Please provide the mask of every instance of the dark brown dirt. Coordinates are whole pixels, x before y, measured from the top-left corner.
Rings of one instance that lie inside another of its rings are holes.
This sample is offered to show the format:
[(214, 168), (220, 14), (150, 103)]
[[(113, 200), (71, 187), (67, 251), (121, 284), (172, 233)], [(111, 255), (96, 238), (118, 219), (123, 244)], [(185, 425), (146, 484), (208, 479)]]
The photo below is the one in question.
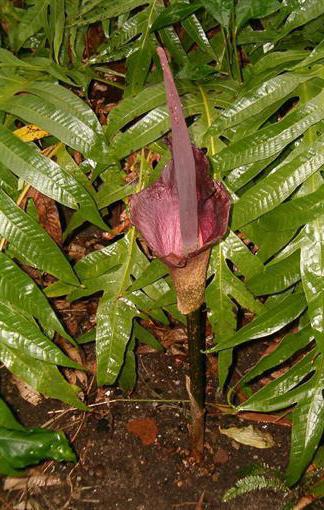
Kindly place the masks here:
[[(283, 470), (287, 461), (290, 430), (286, 427), (253, 423), (258, 429), (270, 431), (275, 440), (275, 447), (262, 450), (238, 444), (219, 432), (219, 427), (249, 425), (235, 417), (216, 414), (207, 417), (206, 452), (204, 463), (196, 466), (191, 460), (188, 448), (188, 404), (180, 401), (187, 399), (184, 384), (184, 378), (187, 368), (182, 356), (166, 353), (151, 353), (139, 355), (139, 380), (136, 391), (129, 397), (117, 389), (91, 389), (89, 393), (89, 403), (94, 403), (91, 414), (66, 409), (59, 402), (45, 399), (35, 407), (22, 400), (13, 386), (8, 384), (8, 373), (3, 369), (0, 373), (2, 377), (1, 391), (8, 403), (12, 404), (22, 422), (29, 426), (39, 426), (51, 420), (48, 427), (64, 430), (73, 443), (79, 459), (77, 465), (48, 462), (33, 469), (33, 473), (59, 476), (61, 483), (52, 487), (29, 489), (25, 491), (0, 492), (0, 509), (13, 509), (18, 502), (28, 502), (36, 506), (16, 507), (42, 510), (177, 510), (245, 510), (248, 504), (250, 510), (274, 510), (282, 508), (283, 494), (270, 491), (255, 492), (238, 498), (228, 503), (222, 503), (222, 495), (242, 476), (241, 471), (250, 464), (266, 463), (270, 466)], [(150, 445), (144, 445), (140, 439), (128, 431), (128, 421), (153, 417), (158, 430), (156, 441)], [(165, 402), (140, 402), (135, 399), (165, 400)], [(214, 400), (214, 388), (210, 385), (209, 401)], [(179, 403), (166, 401), (180, 398)], [(129, 402), (120, 399), (125, 399), (130, 398)]]

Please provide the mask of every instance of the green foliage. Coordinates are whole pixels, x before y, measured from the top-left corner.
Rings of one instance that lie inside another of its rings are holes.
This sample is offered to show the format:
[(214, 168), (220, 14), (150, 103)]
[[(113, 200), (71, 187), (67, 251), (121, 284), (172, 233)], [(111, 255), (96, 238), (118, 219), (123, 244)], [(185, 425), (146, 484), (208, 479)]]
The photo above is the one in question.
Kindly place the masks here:
[[(134, 387), (136, 375), (134, 352), (136, 340), (160, 347), (138, 319), (150, 319), (168, 325), (167, 312), (180, 321), (184, 319), (175, 309), (175, 294), (165, 267), (145, 254), (133, 228), (101, 249), (89, 254), (72, 266), (64, 254), (30, 213), (19, 206), (28, 185), (74, 211), (64, 234), (65, 240), (86, 222), (108, 231), (103, 219), (120, 200), (127, 207), (127, 197), (157, 179), (169, 155), (162, 138), (169, 130), (169, 117), (155, 49), (161, 42), (168, 50), (194, 144), (207, 149), (214, 177), (223, 181), (232, 195), (232, 216), (228, 236), (213, 249), (206, 296), (209, 317), (216, 343), (212, 350), (219, 352), (219, 382), (224, 388), (231, 368), (234, 347), (295, 327), (298, 332), (286, 334), (275, 351), (259, 361), (241, 380), (245, 384), (288, 361), (288, 371), (243, 402), (238, 410), (273, 411), (294, 405), (291, 455), (287, 473), (287, 483), (295, 484), (313, 457), (323, 433), (323, 366), (324, 310), (323, 213), (324, 61), (323, 0), (289, 2), (256, 0), (171, 1), (167, 9), (161, 0), (46, 0), (33, 0), (23, 9), (5, 1), (4, 18), (9, 30), (3, 34), (4, 48), (0, 48), (0, 233), (3, 238), (0, 266), (1, 361), (18, 376), (43, 393), (82, 408), (76, 389), (67, 383), (55, 365), (72, 365), (47, 334), (50, 329), (69, 339), (46, 298), (65, 296), (72, 301), (101, 292), (95, 335), (99, 384), (119, 384), (128, 391)], [(85, 98), (92, 78), (123, 90), (123, 97), (108, 116), (108, 124), (103, 129), (87, 103), (66, 87), (79, 87), (78, 95)], [(27, 263), (58, 278), (44, 293), (21, 268)], [(35, 124), (45, 132), (36, 143), (17, 137), (16, 122)], [(103, 41), (89, 52), (86, 36), (90, 23), (102, 27)], [(246, 479), (235, 492), (271, 483), (262, 476)], [(251, 322), (238, 329), (238, 316), (243, 309), (253, 315)], [(137, 151), (130, 181), (124, 159)], [(125, 61), (125, 72), (113, 71), (110, 63)], [(160, 163), (153, 169), (149, 162), (151, 153), (160, 155)], [(80, 152), (85, 159), (79, 167), (72, 157), (74, 151)], [(80, 340), (80, 344), (94, 338), (93, 333)]]
[(297, 487), (291, 488), (285, 483), (280, 472), (264, 464), (251, 464), (239, 471), (241, 476), (234, 485), (226, 491), (223, 497), (224, 502), (230, 502), (240, 496), (252, 493), (256, 491), (268, 490), (282, 493), (282, 503), (279, 510), (287, 510), (295, 508), (305, 500), (314, 501), (323, 497), (323, 482), (321, 481), (323, 464), (322, 461), (322, 446), (318, 452), (314, 460), (314, 464), (315, 468), (313, 472), (305, 474)]
[(66, 461), (75, 462), (76, 458), (63, 433), (49, 431), (45, 429), (28, 429), (22, 426), (15, 418), (2, 399), (0, 401), (0, 474), (5, 475), (21, 475), (22, 469), (30, 465), (36, 464), (45, 459), (51, 459), (59, 461)]
[(280, 479), (273, 477), (274, 478), (269, 478), (263, 475), (249, 475), (236, 482), (235, 486), (226, 491), (223, 497), (223, 501), (228, 502), (237, 497), (245, 494), (259, 490), (266, 489), (271, 490), (275, 492), (283, 492), (287, 491), (287, 488)]

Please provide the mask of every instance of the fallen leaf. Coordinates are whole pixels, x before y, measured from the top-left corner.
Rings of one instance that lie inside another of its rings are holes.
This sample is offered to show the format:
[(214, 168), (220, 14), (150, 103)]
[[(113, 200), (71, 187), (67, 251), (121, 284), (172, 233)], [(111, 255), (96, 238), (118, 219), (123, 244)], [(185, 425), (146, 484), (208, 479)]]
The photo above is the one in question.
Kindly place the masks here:
[(52, 486), (61, 484), (62, 482), (60, 478), (56, 476), (40, 475), (33, 476), (21, 478), (15, 477), (7, 477), (4, 482), (3, 489), (6, 491), (10, 491), (23, 490), (31, 488), (48, 486)]
[(44, 508), (40, 506), (38, 502), (33, 498), (29, 498), (28, 496), (28, 499), (20, 502), (13, 507), (11, 507), (15, 510), (44, 510)]
[(310, 505), (316, 498), (312, 496), (303, 496), (297, 503), (293, 508), (293, 510), (302, 510)]
[(276, 445), (272, 436), (269, 432), (261, 431), (255, 428), (251, 425), (239, 428), (237, 427), (230, 427), (226, 429), (219, 428), (220, 432), (228, 437), (229, 437), (239, 443), (257, 448), (264, 449), (272, 447)]
[(143, 418), (141, 419), (135, 419), (128, 421), (127, 426), (127, 430), (134, 435), (140, 439), (144, 445), (150, 445), (155, 443), (157, 437), (158, 431), (157, 427), (156, 422), (153, 418)]
[(273, 415), (264, 413), (243, 412), (239, 414), (239, 418), (242, 419), (253, 421), (260, 423), (273, 423), (273, 424), (287, 427), (291, 427), (292, 425), (291, 421), (283, 417), (277, 415)]
[(30, 187), (28, 194), (28, 198), (32, 198), (36, 207), (40, 223), (43, 227), (57, 244), (61, 246), (63, 242), (62, 237), (62, 231), (60, 219), (57, 207), (55, 201), (51, 198), (44, 195), (35, 189)]
[(28, 125), (22, 127), (14, 131), (14, 134), (21, 139), (26, 142), (30, 142), (36, 140), (46, 137), (49, 133), (47, 131), (43, 130), (32, 124), (28, 124)]
[(36, 406), (41, 402), (43, 398), (41, 394), (37, 392), (30, 386), (21, 380), (20, 380), (14, 376), (11, 377), (11, 382), (16, 385), (17, 388), (21, 397), (26, 401), (31, 404), (31, 405)]
[[(57, 345), (74, 361), (78, 363), (79, 365), (84, 366), (84, 356), (81, 356), (82, 350), (74, 346), (64, 338), (59, 335), (56, 340)], [(76, 384), (79, 380), (83, 389), (86, 389), (88, 385), (88, 378), (86, 373), (80, 370), (75, 370), (65, 369), (64, 372), (68, 379), (71, 384)]]

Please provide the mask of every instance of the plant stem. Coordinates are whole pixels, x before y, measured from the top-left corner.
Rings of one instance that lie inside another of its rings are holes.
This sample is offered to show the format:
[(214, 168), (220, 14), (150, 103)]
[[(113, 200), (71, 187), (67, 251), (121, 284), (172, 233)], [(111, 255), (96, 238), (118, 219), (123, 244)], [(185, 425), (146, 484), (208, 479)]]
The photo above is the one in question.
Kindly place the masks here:
[(230, 50), (228, 37), (227, 32), (222, 26), (221, 29), (221, 30), (224, 41), (225, 50), (226, 58), (228, 69), (229, 74), (232, 79), (233, 79), (232, 67), (231, 60)]
[(233, 44), (234, 53), (236, 66), (237, 77), (240, 83), (243, 83), (243, 79), (241, 66), (240, 57), (237, 46), (237, 32), (235, 31), (234, 30), (232, 38)]
[(188, 338), (189, 360), (190, 367), (189, 371), (190, 377), (190, 382), (187, 389), (189, 394), (191, 405), (191, 418), (192, 416), (191, 433), (192, 451), (196, 460), (201, 461), (203, 456), (204, 442), (205, 418), (205, 393), (206, 381), (205, 356), (202, 352), (205, 348), (205, 316), (201, 307), (187, 315), (187, 328)]

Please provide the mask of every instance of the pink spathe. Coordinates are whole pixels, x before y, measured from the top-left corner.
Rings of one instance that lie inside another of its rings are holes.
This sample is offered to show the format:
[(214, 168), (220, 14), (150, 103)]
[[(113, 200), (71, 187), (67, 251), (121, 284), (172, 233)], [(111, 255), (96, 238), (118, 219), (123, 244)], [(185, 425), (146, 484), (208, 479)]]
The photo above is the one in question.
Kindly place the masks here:
[(213, 181), (209, 175), (209, 166), (207, 158), (202, 151), (192, 146), (192, 150), (195, 163), (196, 185), (196, 199), (192, 207), (197, 209), (198, 217), (198, 225), (197, 246), (190, 253), (186, 252), (181, 234), (180, 221), (180, 204), (179, 195), (175, 178), (174, 163), (172, 159), (165, 167), (159, 180), (147, 188), (131, 197), (130, 204), (131, 220), (143, 237), (154, 254), (170, 266), (184, 266), (188, 260), (215, 243), (223, 237), (227, 229), (230, 207), (230, 198), (224, 186), (219, 182)]

